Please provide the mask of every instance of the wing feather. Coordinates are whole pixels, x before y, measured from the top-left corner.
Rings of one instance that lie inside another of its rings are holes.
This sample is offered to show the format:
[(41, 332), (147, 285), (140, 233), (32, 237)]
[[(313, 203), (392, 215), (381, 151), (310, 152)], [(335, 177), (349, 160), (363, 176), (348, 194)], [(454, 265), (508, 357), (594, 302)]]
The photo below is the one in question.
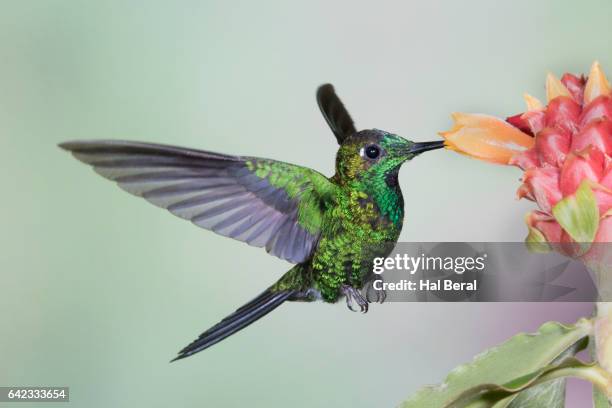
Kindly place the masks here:
[(166, 209), (177, 216), (189, 220), (198, 226), (258, 247), (265, 247), (271, 254), (295, 263), (303, 262), (309, 257), (319, 238), (321, 226), (314, 222), (306, 226), (301, 224), (297, 216), (302, 206), (314, 206), (319, 212), (323, 202), (333, 199), (333, 184), (320, 174), (309, 169), (272, 160), (228, 155), (171, 146), (124, 141), (78, 141), (61, 144), (62, 148), (69, 151), (79, 160), (93, 167), (98, 174), (117, 183), (121, 188), (130, 193), (142, 197), (153, 204)]

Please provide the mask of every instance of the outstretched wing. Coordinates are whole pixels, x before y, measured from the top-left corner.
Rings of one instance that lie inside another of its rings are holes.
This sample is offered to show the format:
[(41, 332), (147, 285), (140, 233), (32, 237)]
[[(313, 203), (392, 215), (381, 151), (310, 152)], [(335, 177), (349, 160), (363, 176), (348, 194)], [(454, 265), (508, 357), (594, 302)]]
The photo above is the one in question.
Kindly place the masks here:
[(340, 145), (349, 136), (356, 132), (353, 121), (348, 112), (339, 98), (336, 94), (334, 88), (331, 84), (326, 84), (319, 87), (317, 91), (317, 102), (322, 113)]
[(104, 177), (117, 182), (121, 188), (204, 228), (258, 247), (265, 247), (269, 253), (294, 263), (301, 263), (309, 257), (320, 235), (323, 208), (333, 195), (334, 185), (321, 174), (310, 169), (272, 160), (248, 157), (233, 156), (191, 149), (162, 145), (123, 141), (76, 141), (64, 143), (59, 146), (71, 152), (78, 159), (94, 167), (95, 171)]

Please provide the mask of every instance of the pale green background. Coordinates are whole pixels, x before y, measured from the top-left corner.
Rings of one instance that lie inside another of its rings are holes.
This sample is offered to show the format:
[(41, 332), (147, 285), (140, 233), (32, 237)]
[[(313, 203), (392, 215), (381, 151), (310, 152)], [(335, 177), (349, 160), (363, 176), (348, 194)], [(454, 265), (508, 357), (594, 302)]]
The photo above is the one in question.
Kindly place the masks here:
[[(586, 71), (595, 58), (612, 72), (610, 43), (612, 2), (471, 1), (421, 2), (343, 1), (265, 2), (0, 0), (0, 274), (0, 385), (70, 385), (72, 407), (310, 407), (314, 406), (391, 407), (423, 384), (439, 382), (451, 368), (519, 330), (532, 330), (550, 317), (569, 321), (589, 309), (586, 305), (390, 304), (372, 307), (366, 316), (348, 312), (343, 304), (289, 304), (229, 340), (183, 362), (167, 364), (179, 348), (279, 277), (290, 265), (256, 249), (201, 230), (119, 190), (54, 146), (57, 142), (78, 138), (125, 138), (282, 159), (332, 173), (335, 142), (315, 106), (314, 91), (319, 84), (333, 81), (360, 128), (377, 127), (420, 141), (436, 139), (436, 132), (450, 127), (449, 112), (459, 110), (504, 115), (522, 111), (524, 90), (542, 98), (545, 72)], [(522, 217), (533, 205), (514, 200), (520, 171), (469, 160), (449, 152), (432, 152), (404, 167), (400, 179), (406, 198), (405, 241), (520, 241), (526, 235)]]

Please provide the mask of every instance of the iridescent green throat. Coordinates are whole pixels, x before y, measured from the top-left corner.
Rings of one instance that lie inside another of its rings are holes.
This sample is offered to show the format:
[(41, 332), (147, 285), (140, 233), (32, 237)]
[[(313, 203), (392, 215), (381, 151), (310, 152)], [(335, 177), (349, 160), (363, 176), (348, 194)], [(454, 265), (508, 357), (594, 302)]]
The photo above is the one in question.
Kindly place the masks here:
[(403, 208), (404, 204), (402, 195), (397, 180), (399, 167), (387, 173), (377, 171), (374, 175), (366, 173), (363, 178), (353, 182), (351, 187), (364, 192), (370, 197), (379, 210), (380, 214), (388, 219), (397, 227), (401, 226), (404, 214)]

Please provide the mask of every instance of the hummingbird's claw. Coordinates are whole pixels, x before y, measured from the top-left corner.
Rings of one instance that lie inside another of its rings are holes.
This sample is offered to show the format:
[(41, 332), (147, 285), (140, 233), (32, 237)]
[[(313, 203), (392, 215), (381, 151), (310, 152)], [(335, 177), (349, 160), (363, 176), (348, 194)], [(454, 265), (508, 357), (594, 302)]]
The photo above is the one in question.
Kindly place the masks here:
[(380, 304), (384, 303), (386, 299), (387, 295), (386, 291), (382, 290), (375, 292), (377, 293), (377, 297), (376, 302)]
[(341, 290), (344, 295), (345, 295), (346, 299), (347, 306), (351, 311), (355, 312), (359, 311), (357, 309), (353, 307), (353, 303), (359, 306), (359, 310), (362, 313), (367, 313), (369, 305), (368, 300), (356, 289), (348, 285), (342, 285)]
[[(371, 280), (365, 284), (367, 285), (366, 293), (366, 300), (370, 303), (376, 303), (383, 304), (386, 299), (387, 295), (385, 290), (378, 290), (374, 289), (373, 282), (375, 280)], [(376, 278), (382, 281), (382, 275)]]

